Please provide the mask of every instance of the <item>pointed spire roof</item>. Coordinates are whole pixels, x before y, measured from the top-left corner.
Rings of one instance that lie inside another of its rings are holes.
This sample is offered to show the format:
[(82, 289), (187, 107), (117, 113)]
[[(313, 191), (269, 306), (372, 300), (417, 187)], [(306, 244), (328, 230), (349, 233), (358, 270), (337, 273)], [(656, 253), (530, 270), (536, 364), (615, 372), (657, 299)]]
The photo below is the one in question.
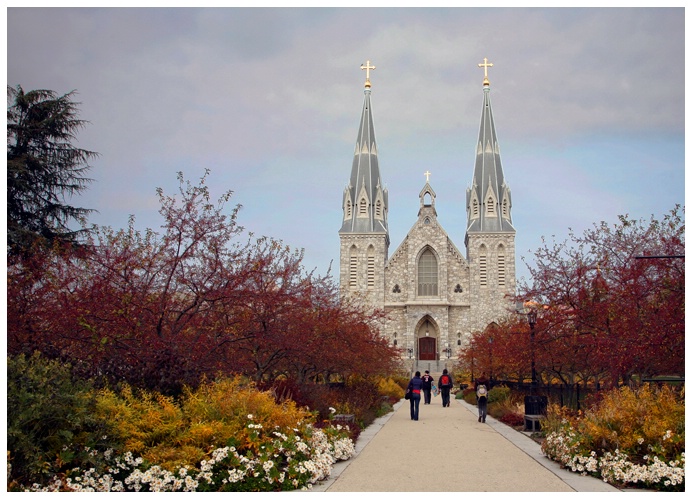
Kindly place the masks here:
[(387, 220), (388, 200), (388, 194), (382, 183), (378, 160), (378, 153), (372, 114), (370, 71), (376, 68), (368, 61), (360, 68), (366, 70), (366, 78), (363, 105), (360, 124), (355, 147), (349, 184), (344, 190), (343, 203), (344, 216), (343, 223), (340, 233), (383, 233), (388, 234)]
[(509, 186), (505, 182), (491, 104), (490, 93), (490, 82), (488, 78), (488, 68), (494, 66), (484, 57), (484, 63), (477, 66), (484, 68), (483, 94), (483, 102), (479, 135), (476, 150), (475, 167), (471, 186), (467, 190), (467, 233), (474, 232), (515, 232), (512, 222), (511, 212), (512, 200)]

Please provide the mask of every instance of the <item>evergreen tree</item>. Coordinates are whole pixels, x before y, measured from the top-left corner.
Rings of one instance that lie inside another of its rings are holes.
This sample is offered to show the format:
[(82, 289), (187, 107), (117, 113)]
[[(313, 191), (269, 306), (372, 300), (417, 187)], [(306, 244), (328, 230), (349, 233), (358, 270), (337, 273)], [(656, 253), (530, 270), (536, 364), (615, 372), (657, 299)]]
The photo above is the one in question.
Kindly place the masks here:
[(20, 85), (15, 88), (8, 86), (7, 161), (7, 240), (8, 254), (21, 254), (27, 251), (36, 243), (47, 244), (62, 242), (76, 243), (84, 229), (70, 229), (69, 222), (84, 222), (86, 216), (94, 210), (70, 206), (67, 201), (70, 197), (83, 191), (92, 180), (84, 176), (91, 167), (87, 162), (99, 154), (72, 146), (76, 131), (84, 126), (85, 121), (78, 119), (78, 104), (73, 101), (74, 91), (61, 96), (50, 90), (36, 90), (25, 92)]

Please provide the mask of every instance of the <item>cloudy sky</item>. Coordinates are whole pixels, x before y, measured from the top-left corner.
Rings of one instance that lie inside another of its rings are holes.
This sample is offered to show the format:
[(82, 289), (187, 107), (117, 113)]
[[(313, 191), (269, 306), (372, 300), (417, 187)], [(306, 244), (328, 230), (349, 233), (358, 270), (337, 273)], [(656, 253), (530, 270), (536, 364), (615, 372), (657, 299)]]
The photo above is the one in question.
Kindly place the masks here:
[(324, 275), (331, 261), (338, 264), (342, 192), (348, 182), (362, 105), (365, 74), (359, 65), (371, 60), (372, 103), (382, 178), (389, 191), (390, 255), (395, 251), (415, 221), (427, 169), (436, 198), (439, 221), (463, 253), (466, 218), (465, 190), (471, 183), (482, 102), (483, 70), (476, 65), (488, 57), (492, 102), (506, 180), (512, 190), (518, 278), (528, 275), (522, 257), (530, 261), (542, 238), (565, 240), (570, 228), (580, 233), (601, 220), (614, 224), (621, 213), (636, 218), (660, 217), (684, 200), (684, 8), (233, 8), (7, 8), (7, 83), (27, 89), (50, 89), (62, 94), (76, 89), (82, 117), (90, 123), (79, 134), (78, 146), (100, 153), (90, 173), (95, 182), (73, 204), (98, 210), (89, 222), (121, 228), (133, 214), (138, 228), (160, 228), (156, 187), (176, 193), (178, 171), (195, 183), (207, 168), (214, 199), (229, 189), (235, 192), (231, 202), (243, 205), (239, 221), (248, 231), (277, 238), (295, 248), (305, 248), (305, 266)]

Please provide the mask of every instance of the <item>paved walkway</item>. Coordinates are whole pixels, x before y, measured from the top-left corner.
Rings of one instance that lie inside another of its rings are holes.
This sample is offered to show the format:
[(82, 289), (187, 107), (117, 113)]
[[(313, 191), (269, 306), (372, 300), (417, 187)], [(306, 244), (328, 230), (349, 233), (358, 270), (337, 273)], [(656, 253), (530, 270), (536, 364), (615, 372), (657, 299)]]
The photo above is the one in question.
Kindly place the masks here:
[(472, 491), (517, 492), (615, 492), (619, 490), (596, 478), (582, 476), (562, 469), (542, 454), (539, 445), (527, 436), (488, 416), (485, 424), (477, 422), (477, 408), (461, 400), (451, 400), (451, 406), (443, 409), (440, 396), (432, 398), (431, 406), (421, 404), (419, 421), (411, 421), (409, 413), (409, 402), (404, 400), (396, 404), (393, 412), (377, 420), (362, 432), (356, 444), (356, 456), (346, 462), (338, 462), (327, 480), (313, 487), (313, 492), (468, 492)]

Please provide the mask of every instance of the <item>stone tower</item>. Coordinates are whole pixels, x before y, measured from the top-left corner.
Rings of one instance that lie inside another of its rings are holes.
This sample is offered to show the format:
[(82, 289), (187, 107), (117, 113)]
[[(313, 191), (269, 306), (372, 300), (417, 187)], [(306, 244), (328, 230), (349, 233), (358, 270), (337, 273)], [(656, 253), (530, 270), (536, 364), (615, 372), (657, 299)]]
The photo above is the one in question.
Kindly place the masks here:
[(378, 161), (378, 153), (372, 116), (370, 70), (376, 69), (368, 62), (360, 68), (366, 70), (366, 76), (363, 105), (359, 129), (356, 141), (349, 184), (345, 188), (342, 201), (343, 213), (343, 223), (339, 232), (340, 242), (340, 287), (343, 295), (356, 296), (376, 307), (381, 307), (384, 299), (384, 267), (387, 260), (389, 244), (389, 236), (387, 223), (388, 207), (388, 194), (382, 183)]
[(466, 192), (467, 224), (465, 243), (471, 278), (470, 287), (470, 323), (480, 329), (508, 313), (515, 290), (515, 230), (512, 223), (512, 201), (510, 188), (505, 182), (491, 104), (488, 68), (492, 66), (485, 57), (484, 63), (478, 65), (484, 69), (482, 113), (472, 183)]

